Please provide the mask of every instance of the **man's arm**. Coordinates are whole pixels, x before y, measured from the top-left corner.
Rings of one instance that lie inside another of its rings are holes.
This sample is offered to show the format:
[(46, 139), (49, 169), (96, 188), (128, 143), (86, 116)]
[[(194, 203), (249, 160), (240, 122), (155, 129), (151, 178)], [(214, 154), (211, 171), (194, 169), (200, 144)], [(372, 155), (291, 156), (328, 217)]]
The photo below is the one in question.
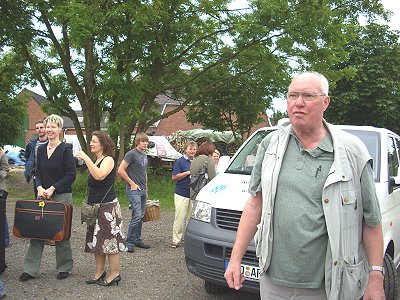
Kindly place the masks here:
[(124, 160), (123, 160), (120, 165), (118, 169), (118, 173), (122, 178), (122, 179), (130, 185), (132, 190), (136, 190), (140, 188), (139, 187), (129, 176), (126, 171), (126, 170), (129, 165), (129, 163)]
[(262, 210), (262, 196), (261, 192), (257, 192), (256, 196), (250, 196), (244, 208), (239, 225), (235, 243), (232, 252), (228, 267), (224, 276), (229, 287), (237, 290), (241, 289), (244, 278), (241, 272), (241, 260), (247, 249), (250, 242), (254, 236), (257, 230), (257, 226), (260, 222)]
[[(383, 266), (383, 241), (382, 226), (369, 226), (363, 221), (363, 240), (369, 266)], [(384, 277), (380, 271), (369, 271), (369, 277), (368, 284), (363, 298), (364, 300), (381, 299), (385, 299), (385, 296), (383, 286), (383, 281)]]
[(175, 174), (177, 175), (172, 175), (172, 180), (177, 181), (181, 180), (187, 176), (191, 175), (190, 174), (190, 170), (186, 171), (185, 171), (181, 173)]

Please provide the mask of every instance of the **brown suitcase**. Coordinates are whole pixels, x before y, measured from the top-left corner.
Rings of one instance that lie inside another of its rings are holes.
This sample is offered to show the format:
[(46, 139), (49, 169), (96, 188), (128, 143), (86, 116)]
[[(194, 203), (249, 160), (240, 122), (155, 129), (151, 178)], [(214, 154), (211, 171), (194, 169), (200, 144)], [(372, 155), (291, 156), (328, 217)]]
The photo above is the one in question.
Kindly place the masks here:
[(16, 202), (14, 224), (13, 229), (13, 233), (16, 237), (33, 239), (61, 241), (69, 239), (71, 234), (71, 224), (72, 220), (73, 206), (66, 202), (59, 202), (48, 200), (20, 200)]

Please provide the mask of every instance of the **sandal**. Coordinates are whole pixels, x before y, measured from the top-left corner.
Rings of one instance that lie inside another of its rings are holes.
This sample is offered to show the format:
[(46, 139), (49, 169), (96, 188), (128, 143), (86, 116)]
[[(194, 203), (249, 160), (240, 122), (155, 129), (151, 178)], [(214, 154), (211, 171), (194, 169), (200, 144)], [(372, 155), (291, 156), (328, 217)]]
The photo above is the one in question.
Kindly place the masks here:
[(172, 241), (171, 248), (177, 248), (178, 246), (178, 244), (173, 242)]

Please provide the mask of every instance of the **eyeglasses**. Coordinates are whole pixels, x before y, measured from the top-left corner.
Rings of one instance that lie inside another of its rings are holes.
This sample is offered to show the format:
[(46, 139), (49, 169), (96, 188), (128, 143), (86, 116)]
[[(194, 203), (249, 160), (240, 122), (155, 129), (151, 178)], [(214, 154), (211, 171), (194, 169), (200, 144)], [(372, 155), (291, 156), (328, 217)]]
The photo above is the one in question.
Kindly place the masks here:
[(318, 96), (327, 96), (324, 94), (319, 94), (303, 92), (291, 92), (287, 94), (287, 99), (290, 101), (294, 101), (298, 99), (301, 96), (303, 100), (310, 102), (314, 100)]

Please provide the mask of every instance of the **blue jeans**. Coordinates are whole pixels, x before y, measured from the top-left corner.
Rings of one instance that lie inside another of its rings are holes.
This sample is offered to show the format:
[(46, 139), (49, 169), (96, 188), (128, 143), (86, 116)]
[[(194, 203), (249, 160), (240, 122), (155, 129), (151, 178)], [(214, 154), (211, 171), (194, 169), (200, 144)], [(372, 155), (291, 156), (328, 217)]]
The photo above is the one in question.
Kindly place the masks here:
[(142, 230), (143, 220), (146, 208), (147, 193), (146, 190), (131, 190), (130, 186), (126, 186), (126, 194), (130, 202), (132, 210), (132, 218), (129, 224), (126, 242), (128, 249), (132, 249), (135, 245), (142, 242), (141, 238), (141, 234)]
[(5, 290), (3, 282), (0, 280), (0, 296), (3, 296), (5, 294)]

